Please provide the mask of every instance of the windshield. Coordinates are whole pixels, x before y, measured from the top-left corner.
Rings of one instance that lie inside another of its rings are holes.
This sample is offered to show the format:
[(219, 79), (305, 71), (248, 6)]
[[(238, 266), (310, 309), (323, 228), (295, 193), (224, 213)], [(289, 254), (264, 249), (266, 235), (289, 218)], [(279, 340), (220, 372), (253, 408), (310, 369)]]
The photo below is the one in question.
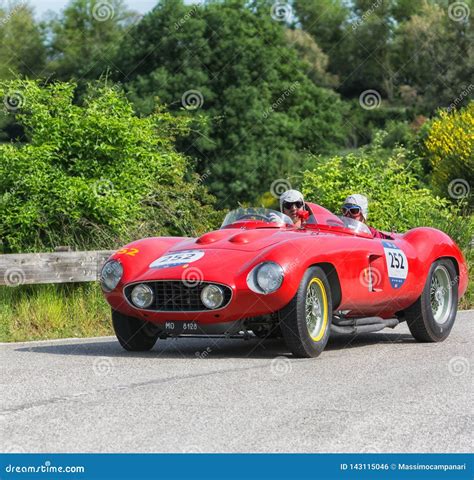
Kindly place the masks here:
[(367, 225), (361, 222), (351, 218), (342, 216), (337, 217), (341, 220), (344, 225), (344, 227), (348, 228), (357, 234), (358, 233), (365, 233), (371, 235), (372, 235), (370, 230)]
[(261, 221), (273, 225), (293, 225), (292, 220), (286, 215), (275, 210), (258, 207), (256, 208), (241, 208), (233, 210), (227, 214), (221, 226), (221, 228), (234, 223), (242, 221)]

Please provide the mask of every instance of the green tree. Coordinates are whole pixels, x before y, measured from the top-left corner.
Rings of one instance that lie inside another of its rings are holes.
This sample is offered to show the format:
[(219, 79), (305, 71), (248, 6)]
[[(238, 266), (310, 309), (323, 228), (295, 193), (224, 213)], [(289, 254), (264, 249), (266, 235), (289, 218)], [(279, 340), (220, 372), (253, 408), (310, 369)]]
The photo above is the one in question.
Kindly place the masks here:
[(307, 65), (307, 75), (318, 85), (332, 88), (338, 85), (338, 80), (337, 76), (331, 74), (327, 71), (328, 67), (329, 58), (317, 44), (312, 36), (305, 31), (297, 28), (298, 29), (287, 29), (285, 33), (290, 45), (294, 46), (298, 52), (300, 57)]
[(201, 106), (192, 113), (196, 118), (201, 114), (207, 121), (207, 128), (199, 131), (181, 147), (197, 159), (199, 172), (210, 171), (207, 183), (223, 205), (234, 205), (239, 201), (254, 201), (277, 179), (297, 169), (301, 162), (301, 152), (307, 149), (317, 152), (324, 152), (343, 144), (346, 130), (343, 119), (344, 108), (337, 95), (330, 90), (318, 87), (307, 75), (308, 65), (286, 38), (284, 25), (271, 17), (271, 2), (259, 1), (250, 4), (243, 0), (231, 0), (204, 5), (184, 5), (181, 0), (167, 0), (162, 2), (133, 28), (121, 48), (125, 58), (118, 65), (122, 74), (121, 79), (138, 109), (145, 113), (152, 108), (154, 97), (158, 97), (179, 113), (195, 106), (189, 99)]
[(313, 0), (294, 0), (295, 13), (304, 30), (313, 36), (317, 43), (325, 52), (331, 56), (344, 36), (346, 24), (350, 16), (351, 12), (346, 2), (342, 0), (320, 0), (316, 2)]
[[(408, 85), (417, 93), (419, 106), (428, 112), (433, 112), (440, 106), (447, 107), (460, 96), (464, 97), (463, 105), (470, 96), (464, 91), (471, 85), (474, 72), (474, 33), (469, 21), (454, 21), (454, 14), (447, 5), (425, 2), (419, 12), (401, 24), (395, 35), (393, 47), (393, 68), (396, 72), (396, 83), (400, 86)], [(471, 10), (474, 6), (471, 2), (466, 2), (466, 10), (471, 3)]]
[(117, 54), (122, 38), (133, 23), (138, 20), (138, 15), (128, 9), (123, 0), (110, 0), (106, 2), (98, 0), (72, 0), (60, 15), (55, 15), (48, 24), (50, 40), (49, 47), (50, 60), (49, 69), (52, 76), (62, 80), (90, 80), (97, 79), (106, 71), (114, 68), (114, 60)]
[(24, 76), (35, 77), (41, 74), (45, 65), (46, 57), (46, 49), (44, 45), (44, 36), (43, 31), (34, 19), (33, 10), (28, 4), (19, 0), (17, 0), (5, 6), (3, 2), (0, 2), (0, 79), (7, 79), (12, 78), (19, 74)]
[(71, 83), (55, 83), (43, 88), (38, 82), (28, 81), (0, 82), (0, 95), (5, 96), (14, 91), (21, 101), (10, 101), (12, 112), (25, 130), (28, 142), (0, 145), (0, 233), (4, 252), (32, 251), (68, 244), (83, 248), (111, 248), (131, 239), (151, 235), (182, 235), (205, 231), (213, 225), (212, 199), (198, 180), (184, 181), (189, 172), (186, 158), (174, 150), (175, 136), (187, 133), (187, 122), (185, 118), (178, 119), (163, 111), (156, 111), (146, 118), (138, 118), (134, 113), (131, 105), (117, 89), (106, 85), (91, 88), (82, 105), (72, 104), (76, 86)]

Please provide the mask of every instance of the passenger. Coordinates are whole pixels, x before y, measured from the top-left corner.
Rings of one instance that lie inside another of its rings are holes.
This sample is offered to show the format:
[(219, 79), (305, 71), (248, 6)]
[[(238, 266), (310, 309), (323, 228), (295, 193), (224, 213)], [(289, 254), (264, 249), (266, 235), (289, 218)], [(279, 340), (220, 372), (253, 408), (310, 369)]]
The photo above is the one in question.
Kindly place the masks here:
[(281, 212), (290, 217), (296, 227), (300, 228), (304, 225), (309, 216), (309, 212), (307, 211), (302, 193), (296, 190), (286, 190), (280, 197), (280, 208)]
[[(357, 220), (366, 224), (368, 213), (368, 202), (367, 198), (363, 195), (359, 194), (354, 194), (347, 197), (342, 207), (342, 212), (344, 216), (352, 219)], [(392, 237), (374, 228), (367, 225), (371, 232), (374, 238), (385, 239), (392, 239)]]

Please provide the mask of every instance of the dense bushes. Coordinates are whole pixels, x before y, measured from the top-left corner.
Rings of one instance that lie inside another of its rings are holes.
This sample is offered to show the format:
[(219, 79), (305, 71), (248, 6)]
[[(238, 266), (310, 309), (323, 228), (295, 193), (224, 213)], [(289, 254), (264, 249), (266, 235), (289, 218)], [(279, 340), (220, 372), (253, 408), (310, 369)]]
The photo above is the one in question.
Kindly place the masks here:
[(474, 183), (474, 100), (466, 108), (459, 111), (455, 110), (449, 112), (441, 111), (438, 117), (433, 120), (425, 143), (432, 168), (432, 183), (435, 189), (442, 195), (457, 199), (465, 197), (470, 199), (471, 206), (474, 198), (470, 190)]
[(473, 225), (461, 217), (462, 205), (454, 205), (446, 199), (438, 197), (428, 188), (421, 184), (416, 172), (420, 170), (417, 159), (407, 149), (400, 147), (389, 152), (382, 147), (385, 135), (379, 134), (372, 145), (345, 156), (337, 156), (326, 158), (313, 157), (311, 170), (304, 173), (302, 188), (306, 198), (321, 204), (334, 211), (339, 211), (344, 198), (351, 193), (363, 193), (369, 197), (369, 224), (389, 232), (393, 228), (397, 231), (402, 232), (417, 226), (432, 226), (443, 230), (454, 238), (465, 248), (469, 243)]
[(106, 85), (91, 88), (82, 106), (73, 104), (74, 83), (57, 83), (42, 87), (39, 83), (28, 80), (0, 84), (0, 96), (16, 102), (14, 111), (18, 124), (23, 127), (26, 141), (0, 145), (0, 230), (4, 252), (48, 249), (57, 245), (70, 244), (80, 248), (97, 247), (109, 248), (133, 236), (181, 234), (209, 228), (212, 215), (212, 199), (197, 180), (185, 181), (188, 161), (174, 150), (174, 137), (187, 131), (185, 118), (177, 119), (159, 110), (147, 117), (137, 118), (130, 104), (117, 89)]

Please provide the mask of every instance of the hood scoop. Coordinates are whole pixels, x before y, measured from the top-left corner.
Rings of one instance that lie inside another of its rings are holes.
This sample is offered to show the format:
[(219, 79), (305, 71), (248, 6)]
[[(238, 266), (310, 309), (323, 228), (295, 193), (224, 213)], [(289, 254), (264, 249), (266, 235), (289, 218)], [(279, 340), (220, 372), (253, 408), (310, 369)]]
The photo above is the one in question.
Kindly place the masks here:
[(223, 239), (224, 238), (228, 237), (229, 233), (230, 232), (226, 231), (218, 230), (220, 231), (215, 231), (207, 233), (203, 235), (196, 240), (196, 243), (200, 245), (206, 245), (211, 244)]
[(206, 233), (194, 240), (190, 240), (189, 243), (181, 243), (170, 251), (176, 251), (195, 248), (223, 249), (256, 251), (262, 248), (265, 248), (279, 241), (278, 229), (256, 229), (252, 230), (236, 229), (229, 229), (225, 228), (220, 230)]
[(268, 231), (256, 230), (252, 230), (239, 233), (230, 237), (228, 241), (234, 244), (241, 245), (245, 245), (251, 242), (264, 238), (268, 238)]

